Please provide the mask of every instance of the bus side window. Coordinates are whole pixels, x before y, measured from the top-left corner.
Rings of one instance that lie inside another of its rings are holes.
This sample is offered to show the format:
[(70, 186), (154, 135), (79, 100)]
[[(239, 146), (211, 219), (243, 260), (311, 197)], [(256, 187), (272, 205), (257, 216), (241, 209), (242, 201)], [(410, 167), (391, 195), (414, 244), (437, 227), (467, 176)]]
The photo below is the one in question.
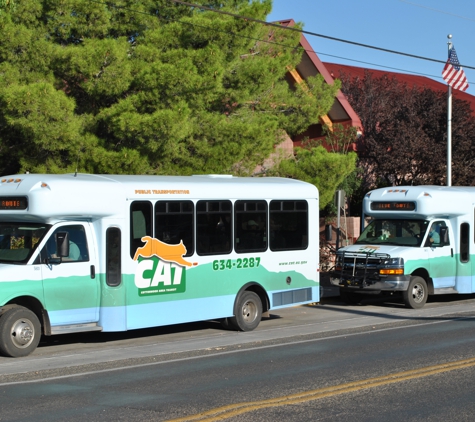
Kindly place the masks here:
[(66, 229), (69, 233), (69, 240), (70, 250), (69, 257), (64, 260), (77, 261), (89, 261), (88, 247), (85, 233), (84, 226), (78, 225), (76, 226), (70, 226), (64, 227), (60, 230)]
[(430, 226), (429, 231), (425, 245), (425, 247), (429, 246), (436, 247), (449, 246), (450, 242), (448, 236), (448, 230), (446, 225), (444, 221), (434, 221)]
[(230, 200), (216, 201), (207, 201), (203, 200), (197, 202), (196, 211), (196, 217), (197, 221), (196, 234), (197, 252), (199, 255), (218, 254), (226, 254), (231, 252), (232, 246), (232, 204)]
[(158, 201), (155, 205), (155, 238), (163, 242), (171, 245), (175, 245), (181, 242), (185, 245), (186, 253), (184, 256), (191, 256), (194, 252), (194, 244), (193, 240), (194, 228), (194, 205), (192, 201)]
[(268, 224), (267, 213), (267, 202), (262, 200), (240, 200), (235, 202), (235, 249), (237, 253), (258, 252), (264, 252), (267, 248), (267, 228)]
[(148, 201), (135, 201), (131, 203), (130, 214), (130, 255), (132, 258), (135, 256), (136, 250), (144, 245), (144, 243), (141, 239), (145, 236), (152, 236), (152, 204)]
[(306, 201), (302, 200), (274, 200), (270, 202), (270, 249), (274, 251), (293, 250), (306, 249), (308, 245), (308, 205)]
[(122, 280), (121, 275), (122, 275), (121, 268), (121, 232), (119, 228), (113, 227), (109, 227), (106, 232), (106, 281), (107, 285), (112, 286), (119, 286)]
[(469, 238), (470, 228), (468, 223), (462, 223), (460, 227), (460, 261), (464, 263), (469, 261), (470, 257), (469, 244)]
[(58, 257), (58, 247), (56, 243), (56, 234), (60, 232), (67, 232), (69, 241), (69, 256), (61, 258), (61, 262), (67, 263), (70, 262), (85, 262), (89, 261), (88, 247), (84, 227), (81, 225), (73, 225), (69, 226), (62, 226), (57, 228), (50, 236), (41, 254), (43, 263), (46, 258), (51, 258)]

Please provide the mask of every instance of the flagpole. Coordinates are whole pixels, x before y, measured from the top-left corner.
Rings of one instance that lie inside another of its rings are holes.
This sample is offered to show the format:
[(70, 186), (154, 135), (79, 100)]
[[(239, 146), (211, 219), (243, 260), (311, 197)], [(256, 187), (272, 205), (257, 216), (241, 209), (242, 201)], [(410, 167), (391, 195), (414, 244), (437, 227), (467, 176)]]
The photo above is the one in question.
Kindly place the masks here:
[[(452, 182), (452, 167), (451, 169), (452, 155), (451, 144), (452, 130), (451, 126), (452, 122), (452, 87), (449, 83), (448, 86), (447, 111), (447, 186), (451, 186)], [(450, 33), (447, 37), (449, 39), (448, 43), (448, 53), (450, 56), (450, 51), (452, 47), (452, 42), (449, 40), (453, 37)]]
[(466, 91), (469, 86), (469, 84), (464, 71), (460, 64), (454, 47), (451, 41), (452, 35), (451, 34), (447, 35), (448, 40), (448, 58), (441, 75), (448, 85), (447, 110), (447, 186), (452, 186), (452, 87), (461, 91)]

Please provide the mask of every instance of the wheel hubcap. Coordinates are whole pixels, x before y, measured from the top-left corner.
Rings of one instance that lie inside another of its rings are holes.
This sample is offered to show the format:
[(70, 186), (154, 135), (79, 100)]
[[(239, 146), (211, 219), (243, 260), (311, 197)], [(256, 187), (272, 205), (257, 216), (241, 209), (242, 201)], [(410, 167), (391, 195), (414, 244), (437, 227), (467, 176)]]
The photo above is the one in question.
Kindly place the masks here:
[(35, 333), (34, 332), (34, 327), (31, 321), (27, 319), (21, 319), (12, 324), (11, 337), (13, 342), (16, 347), (22, 348), (26, 347), (33, 341)]
[(422, 286), (418, 284), (415, 284), (413, 288), (413, 297), (415, 302), (420, 303), (423, 301), (424, 297), (424, 290)]
[(251, 322), (255, 320), (257, 316), (257, 307), (255, 303), (250, 301), (245, 303), (242, 310), (243, 312), (243, 317), (246, 322)]

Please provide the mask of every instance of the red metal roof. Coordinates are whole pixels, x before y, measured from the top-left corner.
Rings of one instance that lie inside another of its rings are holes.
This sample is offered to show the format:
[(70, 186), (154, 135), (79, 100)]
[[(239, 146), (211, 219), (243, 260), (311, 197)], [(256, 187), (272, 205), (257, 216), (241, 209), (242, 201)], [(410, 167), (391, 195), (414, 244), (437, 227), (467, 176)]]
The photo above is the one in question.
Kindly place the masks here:
[[(385, 75), (390, 78), (394, 78), (400, 82), (405, 83), (410, 87), (416, 86), (418, 87), (431, 89), (435, 91), (440, 91), (447, 92), (447, 85), (445, 84), (424, 76), (399, 73), (382, 70), (363, 68), (339, 64), (324, 62), (325, 67), (333, 78), (339, 78), (343, 74), (349, 75), (352, 78), (358, 77), (363, 78), (366, 71), (370, 72), (374, 77), (379, 78)], [(459, 90), (453, 89), (452, 91), (454, 98), (455, 98), (469, 102), (472, 110), (472, 114), (475, 115), (475, 96)]]

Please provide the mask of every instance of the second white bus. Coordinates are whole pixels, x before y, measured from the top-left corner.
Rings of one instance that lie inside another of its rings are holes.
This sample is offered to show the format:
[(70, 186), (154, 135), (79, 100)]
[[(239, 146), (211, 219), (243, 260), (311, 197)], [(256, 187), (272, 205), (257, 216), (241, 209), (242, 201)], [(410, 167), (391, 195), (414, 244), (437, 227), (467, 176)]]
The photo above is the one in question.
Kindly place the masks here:
[(340, 287), (340, 295), (347, 303), (357, 303), (363, 298), (363, 294), (400, 294), (408, 308), (422, 308), (427, 300), (429, 295), (475, 293), (475, 269), (473, 255), (474, 245), (475, 187), (417, 186), (403, 186), (376, 189), (366, 194), (363, 202), (364, 214), (373, 218), (354, 245), (347, 246), (338, 250), (336, 260), (336, 270), (333, 274), (332, 282)]

